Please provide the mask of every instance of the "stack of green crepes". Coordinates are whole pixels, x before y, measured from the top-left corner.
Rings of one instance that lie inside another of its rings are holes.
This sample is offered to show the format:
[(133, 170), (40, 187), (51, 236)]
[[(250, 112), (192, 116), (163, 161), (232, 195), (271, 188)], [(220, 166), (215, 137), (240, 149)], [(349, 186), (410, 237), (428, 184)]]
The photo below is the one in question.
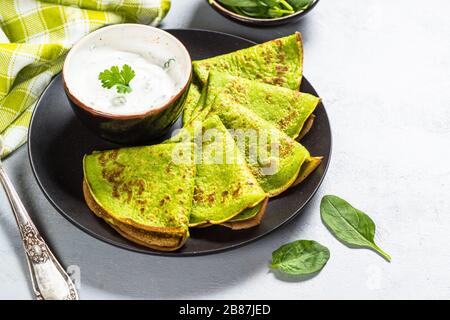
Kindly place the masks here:
[(167, 141), (158, 145), (129, 148), (94, 153), (84, 157), (84, 192), (87, 203), (92, 210), (125, 237), (133, 241), (158, 250), (175, 250), (181, 247), (189, 236), (189, 227), (206, 227), (212, 225), (221, 225), (234, 229), (242, 229), (257, 226), (263, 217), (268, 199), (303, 181), (321, 162), (321, 157), (312, 157), (308, 151), (299, 141), (311, 127), (314, 119), (313, 112), (321, 99), (299, 91), (302, 75), (302, 45), (300, 33), (292, 35), (239, 51), (199, 61), (193, 63), (194, 79), (185, 102), (182, 131)]

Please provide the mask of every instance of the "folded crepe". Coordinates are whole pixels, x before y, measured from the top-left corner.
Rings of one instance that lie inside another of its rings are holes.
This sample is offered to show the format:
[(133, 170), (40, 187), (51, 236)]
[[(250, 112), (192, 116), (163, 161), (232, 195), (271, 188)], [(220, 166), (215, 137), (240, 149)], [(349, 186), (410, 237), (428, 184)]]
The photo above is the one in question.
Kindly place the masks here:
[(189, 225), (195, 227), (224, 223), (237, 216), (248, 208), (252, 208), (266, 200), (267, 196), (260, 186), (247, 165), (243, 155), (239, 152), (233, 138), (217, 116), (211, 116), (203, 122), (194, 122), (169, 141), (169, 143), (194, 142), (197, 148), (195, 153), (196, 171), (194, 193)]
[[(183, 245), (189, 235), (188, 228), (194, 189), (195, 166), (193, 162), (193, 144), (184, 144), (183, 150), (167, 144), (129, 148), (93, 153), (84, 157), (84, 193), (86, 202), (90, 209), (98, 216), (102, 218), (122, 235), (132, 241), (151, 248), (168, 251), (176, 250)], [(174, 161), (174, 155), (180, 156), (183, 151), (187, 154), (183, 157), (189, 161), (179, 162)]]
[(201, 89), (206, 85), (210, 71), (214, 70), (232, 75), (292, 89), (298, 91), (300, 86), (302, 76), (303, 52), (301, 34), (298, 32), (292, 35), (274, 40), (248, 48), (215, 57), (193, 62), (194, 76), (194, 85), (188, 96), (183, 117), (183, 124), (185, 125), (192, 121), (193, 116), (202, 104), (199, 101)]
[(169, 233), (150, 231), (143, 230), (120, 222), (116, 220), (97, 203), (93, 197), (86, 181), (83, 181), (83, 193), (88, 206), (98, 217), (103, 219), (123, 237), (131, 241), (150, 248), (163, 251), (172, 251), (177, 249), (182, 246), (187, 238), (187, 234), (185, 232), (175, 233)]
[(295, 182), (291, 186), (296, 186), (301, 183), (308, 177), (318, 168), (321, 163), (323, 159), (323, 157), (317, 157), (309, 156), (305, 161), (303, 164)]
[[(295, 90), (279, 87), (218, 72), (214, 70), (210, 72), (206, 88), (203, 93), (202, 97), (198, 102), (196, 107), (191, 113), (191, 119), (197, 119), (205, 118), (219, 93), (224, 97), (233, 102), (247, 108), (265, 120), (271, 123), (292, 138), (296, 139), (304, 129), (309, 130), (313, 124), (307, 121), (314, 118), (310, 117), (320, 101), (320, 99), (312, 95)], [(194, 115), (199, 114), (198, 118)]]
[(205, 85), (210, 71), (214, 70), (245, 78), (262, 82), (295, 90), (299, 90), (302, 76), (303, 52), (301, 34), (298, 32), (292, 35), (274, 40), (245, 49), (207, 59), (195, 61), (193, 63), (193, 68), (196, 75), (202, 84)]
[(261, 221), (264, 216), (267, 206), (268, 202), (268, 197), (266, 199), (254, 207), (245, 210), (241, 213), (232, 219), (228, 221), (221, 224), (221, 225), (229, 228), (233, 230), (239, 230), (251, 228), (260, 225)]
[(306, 159), (310, 157), (308, 150), (302, 145), (250, 110), (235, 103), (225, 96), (219, 94), (213, 103), (208, 117), (217, 115), (224, 124), (226, 128), (234, 130), (234, 138), (240, 151), (245, 154), (246, 161), (257, 181), (264, 191), (271, 197), (278, 195), (290, 187), (298, 178), (300, 170)]
[(194, 82), (192, 82), (189, 89), (186, 99), (183, 106), (183, 114), (182, 119), (183, 125), (185, 125), (189, 122), (193, 115), (195, 109), (199, 100), (201, 94), (201, 90), (202, 90), (200, 85)]

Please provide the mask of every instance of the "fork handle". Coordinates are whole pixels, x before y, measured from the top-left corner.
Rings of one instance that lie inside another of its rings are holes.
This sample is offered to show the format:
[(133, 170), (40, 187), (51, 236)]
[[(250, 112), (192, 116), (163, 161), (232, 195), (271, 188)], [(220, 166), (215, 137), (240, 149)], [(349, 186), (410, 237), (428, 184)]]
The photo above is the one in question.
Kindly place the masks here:
[(34, 292), (38, 300), (78, 300), (78, 295), (75, 287), (72, 281), (55, 257), (39, 233), (36, 227), (30, 217), (11, 182), (0, 164), (0, 180), (5, 190), (20, 231), (21, 236), (26, 255)]

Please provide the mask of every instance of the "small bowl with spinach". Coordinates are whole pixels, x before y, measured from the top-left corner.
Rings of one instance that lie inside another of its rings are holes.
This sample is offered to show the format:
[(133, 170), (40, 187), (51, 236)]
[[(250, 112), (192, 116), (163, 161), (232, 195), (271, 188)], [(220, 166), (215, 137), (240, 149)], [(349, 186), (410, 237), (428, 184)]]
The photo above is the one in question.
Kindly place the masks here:
[(253, 26), (273, 26), (285, 24), (297, 21), (311, 11), (317, 4), (320, 0), (207, 0), (211, 7), (223, 16), (237, 22)]

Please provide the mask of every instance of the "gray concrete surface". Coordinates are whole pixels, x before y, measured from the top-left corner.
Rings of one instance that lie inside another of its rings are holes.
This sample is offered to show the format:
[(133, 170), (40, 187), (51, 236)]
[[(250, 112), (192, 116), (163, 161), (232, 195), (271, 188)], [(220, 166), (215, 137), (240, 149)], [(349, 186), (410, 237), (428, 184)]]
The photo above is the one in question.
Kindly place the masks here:
[[(277, 37), (299, 30), (303, 33), (305, 44), (305, 74), (321, 95), (329, 113), (334, 135), (334, 153), (328, 175), (318, 194), (301, 216), (285, 228), (255, 243), (237, 250), (210, 256), (178, 259), (147, 256), (121, 250), (98, 241), (78, 230), (58, 214), (45, 199), (32, 176), (25, 147), (6, 160), (6, 168), (41, 230), (64, 264), (78, 266), (81, 274), (81, 295), (83, 299), (141, 298), (176, 299), (274, 299), (343, 298), (370, 299), (450, 298), (450, 250), (448, 245), (450, 226), (450, 76), (450, 3), (445, 0), (435, 0), (425, 4), (417, 0), (322, 0), (314, 12), (297, 24), (271, 29), (252, 29), (230, 22), (212, 11), (203, 0), (173, 0), (173, 8), (164, 24), (165, 28), (199, 28), (223, 31), (260, 41)], [(370, 214), (377, 223), (377, 243), (394, 257), (390, 264), (371, 251), (350, 249), (338, 242), (325, 228), (320, 220), (319, 207), (321, 195), (338, 194)], [(32, 299), (21, 243), (5, 196), (0, 193), (0, 299)], [(324, 270), (315, 277), (299, 282), (280, 280), (267, 270), (272, 251), (282, 244), (295, 239), (316, 239), (331, 249), (331, 258)]]

